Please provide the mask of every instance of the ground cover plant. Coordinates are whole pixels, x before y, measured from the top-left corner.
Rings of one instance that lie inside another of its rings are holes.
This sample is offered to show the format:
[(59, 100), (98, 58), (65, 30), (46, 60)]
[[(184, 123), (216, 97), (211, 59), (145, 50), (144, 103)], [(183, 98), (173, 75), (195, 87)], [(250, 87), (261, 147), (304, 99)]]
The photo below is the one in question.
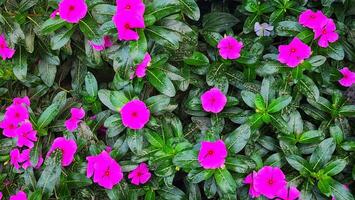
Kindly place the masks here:
[(215, 199), (348, 200), (354, 200), (355, 158), (354, 116), (355, 50), (355, 1), (349, 0), (116, 0), (0, 0), (0, 168), (0, 199), (20, 200), (63, 199), (140, 199), (151, 200), (158, 199), (181, 200)]

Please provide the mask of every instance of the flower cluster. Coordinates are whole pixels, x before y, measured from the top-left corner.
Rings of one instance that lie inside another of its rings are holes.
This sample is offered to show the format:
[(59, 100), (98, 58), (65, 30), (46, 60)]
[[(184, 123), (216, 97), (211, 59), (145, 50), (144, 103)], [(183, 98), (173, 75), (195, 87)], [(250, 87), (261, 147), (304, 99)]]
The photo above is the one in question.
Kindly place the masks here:
[(11, 48), (10, 49), (6, 41), (5, 36), (6, 35), (2, 34), (0, 36), (0, 55), (2, 58), (4, 60), (12, 58), (15, 52), (15, 50)]
[(116, 12), (112, 19), (116, 27), (118, 32), (118, 36), (119, 40), (123, 40), (127, 41), (134, 40), (138, 40), (139, 36), (137, 32), (132, 29), (139, 28), (145, 28), (144, 17), (143, 17), (145, 10), (145, 6), (142, 0), (117, 0), (116, 3), (117, 7), (116, 8)]
[[(26, 149), (21, 152), (20, 151), (20, 150), (16, 148), (10, 151), (10, 164), (14, 166), (14, 168), (18, 170), (21, 167), (26, 170), (28, 167), (32, 167), (31, 159), (30, 155), (31, 151), (31, 149)], [(33, 166), (36, 168), (36, 169), (40, 168), (43, 163), (43, 159), (42, 156), (39, 156), (38, 159), (37, 164)]]
[(219, 53), (222, 58), (227, 59), (233, 60), (239, 58), (240, 56), (241, 49), (243, 48), (243, 43), (238, 41), (234, 37), (230, 36), (226, 36), (221, 40), (220, 40), (217, 46), (218, 50), (219, 48)]
[(211, 142), (205, 141), (201, 142), (201, 146), (200, 150), (198, 154), (198, 160), (201, 166), (205, 169), (215, 169), (223, 167), (225, 162), (225, 158), (227, 157), (227, 150), (225, 144), (222, 140), (217, 140), (219, 141)]
[(123, 173), (120, 165), (113, 159), (111, 157), (108, 152), (104, 151), (103, 152), (96, 156), (88, 156), (86, 159), (88, 163), (87, 166), (87, 177), (89, 178), (93, 176), (93, 181), (99, 185), (107, 189), (111, 189), (123, 179)]
[(323, 14), (322, 11), (317, 10), (319, 11), (314, 12), (309, 9), (305, 11), (300, 14), (299, 19), (299, 23), (305, 27), (312, 29), (314, 33), (314, 39), (318, 39), (319, 37), (318, 44), (319, 46), (324, 48), (329, 46), (329, 43), (332, 43), (338, 40), (339, 36), (337, 32), (336, 31), (336, 27), (334, 21)]
[(276, 198), (276, 197), (280, 198), (284, 200), (295, 200), (299, 197), (300, 193), (296, 187), (288, 187), (285, 175), (279, 167), (264, 166), (257, 172), (253, 172), (244, 179), (244, 183), (250, 185), (249, 194), (252, 198), (256, 198), (262, 195), (270, 199)]
[(71, 117), (65, 121), (65, 125), (67, 129), (68, 130), (72, 132), (73, 131), (77, 129), (80, 122), (85, 116), (85, 110), (82, 108), (71, 108), (70, 114), (71, 112)]

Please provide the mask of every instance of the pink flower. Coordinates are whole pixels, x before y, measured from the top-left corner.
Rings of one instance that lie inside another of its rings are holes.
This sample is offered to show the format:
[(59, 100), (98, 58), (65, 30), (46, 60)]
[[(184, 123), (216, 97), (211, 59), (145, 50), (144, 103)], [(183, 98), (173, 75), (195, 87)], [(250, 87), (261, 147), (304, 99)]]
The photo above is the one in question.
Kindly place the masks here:
[(50, 17), (52, 19), (54, 19), (58, 14), (59, 16), (59, 9), (54, 10), (51, 14)]
[(133, 14), (141, 16), (143, 16), (143, 15), (145, 11), (145, 6), (142, 0), (116, 0), (117, 8), (117, 12), (127, 14)]
[(20, 152), (17, 148), (10, 151), (10, 164), (14, 166), (14, 168), (18, 170), (20, 167), (19, 162), (20, 164), (21, 160)]
[(217, 46), (219, 49), (219, 53), (223, 59), (236, 59), (240, 57), (240, 52), (243, 47), (243, 43), (238, 41), (234, 37), (230, 36), (226, 36), (221, 40), (220, 40)]
[(135, 130), (142, 129), (149, 120), (150, 116), (150, 112), (148, 108), (143, 101), (137, 100), (132, 100), (127, 103), (121, 108), (120, 112), (122, 120), (124, 126)]
[(307, 10), (301, 13), (299, 17), (299, 23), (305, 27), (307, 27), (313, 29), (320, 27), (322, 27), (326, 22), (327, 18), (322, 12), (322, 11), (313, 12), (312, 10), (308, 9)]
[(19, 191), (16, 195), (12, 195), (10, 196), (10, 200), (27, 200), (27, 197), (26, 193), (22, 192), (24, 191)]
[(281, 63), (285, 64), (290, 67), (293, 68), (297, 66), (301, 63), (304, 61), (302, 60), (309, 58), (311, 54), (311, 48), (296, 37), (291, 41), (292, 42), (288, 45), (280, 45), (278, 49), (279, 51), (278, 59)]
[(87, 177), (89, 178), (93, 176), (94, 176), (94, 182), (103, 187), (107, 189), (111, 189), (123, 179), (123, 175), (122, 170), (119, 164), (113, 159), (110, 156), (106, 151), (103, 151), (102, 153), (96, 156), (89, 156), (86, 158), (88, 162), (87, 169)]
[(113, 21), (116, 27), (118, 32), (118, 36), (119, 40), (123, 40), (128, 41), (133, 40), (137, 40), (140, 38), (139, 37), (138, 33), (131, 29), (139, 28), (143, 28), (145, 27), (144, 22), (144, 18), (142, 17), (131, 15), (125, 15), (118, 13), (116, 13), (113, 17)]
[(323, 27), (316, 28), (313, 30), (315, 34), (314, 36), (314, 40), (315, 39), (319, 38), (318, 44), (319, 46), (324, 48), (329, 46), (329, 42), (332, 43), (338, 40), (339, 36), (337, 32), (335, 32), (336, 28), (335, 24), (332, 19), (328, 19), (327, 18), (326, 23)]
[(0, 55), (4, 61), (5, 60), (8, 58), (12, 58), (15, 52), (15, 50), (8, 47), (8, 45), (5, 38), (4, 34), (1, 34), (0, 37)]
[(291, 188), (286, 187), (282, 189), (281, 189), (278, 195), (277, 196), (281, 198), (283, 200), (294, 200), (298, 199), (300, 195), (300, 191), (295, 187), (289, 187)]
[(16, 134), (16, 130), (18, 125), (18, 123), (16, 123), (13, 121), (6, 118), (4, 119), (2, 119), (4, 120), (0, 122), (0, 128), (4, 129), (3, 130), (3, 135), (7, 137), (13, 138), (17, 136)]
[(280, 191), (286, 187), (287, 183), (285, 179), (285, 175), (283, 173), (280, 168), (277, 167), (265, 166), (259, 170), (256, 177), (254, 179), (254, 186), (256, 190), (256, 191), (270, 199), (275, 198)]
[(28, 96), (26, 96), (22, 98), (21, 97), (17, 97), (13, 99), (13, 104), (17, 105), (21, 105), (30, 106), (30, 100)]
[(88, 8), (86, 4), (85, 0), (62, 0), (59, 4), (59, 14), (61, 18), (62, 19), (70, 23), (78, 23), (81, 19), (85, 17), (87, 12)]
[(62, 153), (62, 166), (69, 166), (72, 162), (74, 160), (74, 156), (76, 152), (77, 148), (77, 146), (76, 142), (72, 139), (67, 139), (63, 137), (59, 137), (54, 140), (52, 145), (48, 153), (47, 152), (47, 157), (49, 157), (53, 151), (57, 150), (58, 148)]
[(21, 105), (10, 105), (6, 110), (5, 114), (5, 118), (13, 122), (14, 123), (19, 123), (24, 121), (28, 119), (29, 119), (29, 114), (28, 109)]
[(207, 141), (201, 142), (201, 147), (198, 156), (198, 160), (201, 166), (205, 169), (214, 169), (218, 168), (223, 167), (225, 162), (225, 158), (227, 157), (227, 150), (225, 145), (223, 141), (219, 140), (214, 142), (209, 142)]
[(256, 191), (254, 184), (254, 180), (257, 175), (257, 173), (255, 172), (253, 172), (247, 176), (244, 180), (245, 185), (246, 184), (249, 184), (250, 186), (249, 190), (249, 194), (252, 198), (256, 198), (260, 196), (260, 193)]
[(1, 200), (3, 196), (2, 192), (0, 192), (0, 200)]
[(92, 47), (94, 49), (97, 51), (102, 51), (107, 48), (112, 46), (113, 45), (111, 40), (110, 37), (111, 36), (104, 36), (103, 41), (101, 44), (98, 44), (93, 41), (89, 41), (89, 43)]
[(340, 72), (343, 76), (343, 78), (341, 78), (338, 82), (343, 86), (347, 87), (351, 87), (355, 82), (355, 72), (350, 71), (347, 67), (342, 68), (344, 69), (339, 70)]
[[(25, 149), (27, 150), (23, 150), (21, 154), (21, 158), (22, 162), (25, 162), (22, 164), (22, 168), (26, 170), (29, 167), (33, 167), (32, 163), (31, 162), (31, 156), (30, 158), (31, 149)], [(37, 163), (34, 167), (34, 168), (38, 169), (43, 163), (43, 159), (41, 155), (39, 155)]]
[(131, 179), (131, 183), (135, 185), (144, 184), (150, 180), (151, 174), (148, 167), (145, 163), (141, 163), (141, 164), (137, 166), (134, 170), (129, 173), (128, 178)]
[(33, 142), (37, 141), (37, 137), (36, 136), (37, 132), (34, 130), (33, 129), (31, 122), (27, 121), (21, 124), (21, 125), (16, 131), (16, 135), (18, 136), (17, 145), (17, 146), (21, 147), (26, 146), (29, 148), (33, 148), (34, 144)]
[(65, 125), (68, 130), (72, 132), (78, 128), (78, 124), (80, 123), (81, 119), (83, 119), (85, 115), (85, 110), (82, 108), (72, 108), (70, 112), (71, 112), (71, 117), (67, 120), (65, 121)]
[(151, 59), (151, 57), (149, 53), (146, 53), (144, 58), (142, 62), (136, 66), (136, 70), (135, 73), (137, 77), (142, 78), (146, 75), (146, 70), (150, 63)]
[(217, 88), (213, 88), (203, 93), (200, 98), (203, 109), (207, 112), (218, 113), (222, 111), (225, 106), (227, 102), (227, 97)]

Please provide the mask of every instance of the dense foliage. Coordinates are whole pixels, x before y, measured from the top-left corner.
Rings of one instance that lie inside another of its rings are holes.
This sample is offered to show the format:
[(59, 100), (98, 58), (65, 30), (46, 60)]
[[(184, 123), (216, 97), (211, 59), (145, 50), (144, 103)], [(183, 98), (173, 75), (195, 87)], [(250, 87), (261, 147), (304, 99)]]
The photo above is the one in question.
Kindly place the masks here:
[[(13, 137), (2, 125), (0, 132), (0, 190), (6, 199), (22, 190), (30, 200), (51, 199), (192, 199), (250, 199), (249, 184), (244, 184), (247, 175), (266, 166), (280, 167), (285, 175), (288, 185), (296, 187), (301, 193), (299, 199), (310, 200), (322, 199), (353, 200), (355, 173), (355, 128), (354, 124), (355, 108), (353, 98), (345, 93), (346, 89), (337, 81), (343, 77), (339, 70), (345, 67), (354, 70), (355, 56), (355, 1), (348, 0), (144, 0), (144, 21), (135, 21), (136, 34), (118, 35), (118, 31), (124, 31), (127, 26), (115, 29), (123, 20), (132, 19), (130, 14), (113, 17), (116, 12), (116, 2), (112, 0), (87, 0), (87, 13), (76, 12), (83, 17), (64, 20), (62, 11), (56, 11), (61, 0), (0, 0), (0, 31), (9, 47), (0, 46), (4, 60), (0, 60), (0, 120), (4, 120), (14, 106), (24, 114), (21, 129), (27, 128), (33, 139), (23, 140), (24, 136)], [(299, 24), (299, 15), (307, 9), (318, 10), (334, 21), (339, 38), (324, 47), (315, 39), (313, 30)], [(278, 60), (279, 45), (288, 45), (296, 37), (311, 48), (311, 54), (295, 66), (289, 67)], [(224, 157), (213, 163), (200, 162), (200, 153), (205, 151), (206, 156), (215, 153), (201, 149), (201, 144), (208, 141), (225, 144), (227, 152), (218, 149)], [(212, 88), (219, 88), (212, 96), (227, 101), (221, 103), (223, 111), (202, 109), (201, 95)], [(216, 47), (225, 36), (238, 41), (240, 54), (231, 59)], [(120, 181), (111, 188), (96, 177), (100, 169), (94, 165), (107, 166), (112, 168), (102, 175), (116, 174), (113, 181)], [(131, 112), (128, 102), (137, 109), (132, 116), (145, 113), (139, 120), (123, 119), (125, 112)], [(27, 159), (12, 162), (27, 152)], [(131, 178), (146, 174), (144, 181)], [(29, 96), (29, 101), (13, 98)], [(145, 63), (143, 72), (137, 69)], [(210, 168), (222, 161), (220, 166)], [(258, 199), (267, 199), (265, 194)]]

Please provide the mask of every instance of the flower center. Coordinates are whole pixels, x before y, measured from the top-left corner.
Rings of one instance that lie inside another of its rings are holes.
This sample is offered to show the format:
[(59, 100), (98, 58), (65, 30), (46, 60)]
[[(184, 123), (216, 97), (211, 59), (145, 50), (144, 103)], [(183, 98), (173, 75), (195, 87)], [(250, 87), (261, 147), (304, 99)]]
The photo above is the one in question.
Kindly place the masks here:
[(210, 100), (211, 104), (213, 104), (217, 101), (216, 100), (213, 96)]
[(210, 150), (206, 153), (211, 156), (212, 155), (214, 154), (214, 151), (212, 150)]
[(5, 44), (1, 43), (0, 46), (1, 49), (5, 48)]
[(134, 118), (138, 116), (138, 113), (136, 112), (132, 112), (132, 117), (134, 117)]
[(131, 5), (127, 4), (129, 5), (126, 5), (125, 9), (128, 10), (132, 9), (131, 8)]
[(9, 127), (9, 129), (14, 129), (15, 128), (14, 124), (10, 124)]
[(269, 179), (268, 182), (269, 185), (273, 185), (274, 182), (273, 179)]
[(107, 169), (105, 172), (105, 176), (109, 176), (110, 175), (110, 171)]
[(127, 23), (123, 26), (127, 29), (130, 29), (130, 27), (129, 23)]
[(326, 29), (323, 29), (322, 32), (322, 34), (326, 34), (327, 33)]
[(296, 48), (291, 48), (291, 53), (295, 53), (296, 52)]
[(74, 11), (75, 10), (75, 6), (71, 5), (70, 7), (69, 5), (69, 11)]
[(140, 177), (143, 175), (141, 172), (137, 172), (137, 176)]
[(311, 19), (315, 19), (317, 17), (313, 14), (311, 15), (310, 16)]
[(16, 118), (19, 118), (21, 116), (20, 113), (16, 112), (15, 115)]

